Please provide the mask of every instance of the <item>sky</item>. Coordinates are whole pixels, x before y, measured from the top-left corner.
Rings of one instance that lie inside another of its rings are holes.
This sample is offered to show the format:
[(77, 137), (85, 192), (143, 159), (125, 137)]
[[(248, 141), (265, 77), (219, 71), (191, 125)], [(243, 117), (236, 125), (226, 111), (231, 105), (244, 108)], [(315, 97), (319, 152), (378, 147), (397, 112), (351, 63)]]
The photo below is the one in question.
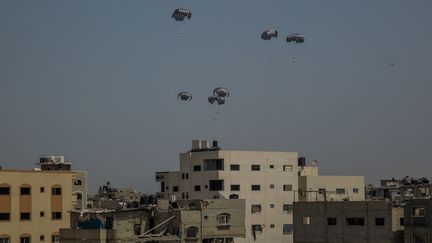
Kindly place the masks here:
[[(64, 155), (76, 170), (88, 170), (90, 193), (109, 180), (113, 186), (132, 187), (143, 192), (155, 192), (159, 188), (155, 180), (155, 171), (179, 170), (179, 153), (190, 150), (192, 139), (217, 139), (222, 149), (245, 150), (294, 151), (310, 160), (318, 159), (321, 175), (364, 175), (367, 183), (378, 184), (380, 178), (431, 177), (432, 119), (432, 60), (432, 0), (362, 0), (291, 1), (283, 0), (221, 0), (217, 1), (169, 0), (129, 0), (125, 1), (103, 0), (47, 1), (1, 0), (0, 8), (0, 167), (26, 169), (35, 167), (40, 154)], [(211, 105), (206, 101), (214, 87), (226, 87), (231, 94), (224, 106)], [(170, 17), (176, 7), (191, 9), (193, 18), (178, 23)], [(301, 44), (285, 43), (285, 36), (296, 32), (304, 34), (307, 41)], [(261, 32), (271, 27), (279, 30), (279, 38), (266, 41), (260, 39)], [(191, 102), (177, 101), (177, 93), (184, 90), (194, 95)]]

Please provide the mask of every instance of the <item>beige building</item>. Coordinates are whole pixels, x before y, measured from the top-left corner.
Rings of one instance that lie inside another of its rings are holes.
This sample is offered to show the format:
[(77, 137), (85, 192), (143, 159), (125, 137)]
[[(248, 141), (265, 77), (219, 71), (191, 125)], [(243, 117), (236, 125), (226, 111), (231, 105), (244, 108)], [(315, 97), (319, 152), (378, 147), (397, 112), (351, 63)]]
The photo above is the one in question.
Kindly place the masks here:
[(85, 207), (87, 195), (87, 174), (84, 170), (79, 172), (70, 170), (70, 164), (64, 161), (63, 156), (42, 156), (40, 160), (40, 167), (32, 170), (22, 170), (0, 169), (0, 242), (4, 243), (15, 242), (59, 242), (59, 228), (69, 227), (70, 223), (69, 210), (76, 208), (76, 209)]
[(235, 198), (246, 199), (245, 225), (246, 229), (246, 239), (236, 238), (234, 242), (292, 242), (292, 204), (294, 200), (294, 191), (298, 191), (298, 152), (244, 151), (221, 150), (215, 141), (210, 147), (207, 140), (193, 140), (191, 151), (180, 154), (180, 171), (170, 172), (156, 172), (156, 178), (161, 184), (160, 196), (166, 199), (178, 198), (185, 199), (206, 199), (219, 198), (224, 199)]

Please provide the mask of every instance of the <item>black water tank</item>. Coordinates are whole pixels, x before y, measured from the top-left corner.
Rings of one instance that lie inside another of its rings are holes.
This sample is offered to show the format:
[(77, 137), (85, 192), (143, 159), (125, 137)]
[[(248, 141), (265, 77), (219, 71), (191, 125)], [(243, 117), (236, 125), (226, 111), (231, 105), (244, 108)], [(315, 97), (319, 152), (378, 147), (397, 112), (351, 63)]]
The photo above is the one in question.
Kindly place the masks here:
[(213, 140), (213, 147), (216, 148), (218, 147), (218, 141), (217, 140)]
[(298, 160), (298, 166), (306, 166), (306, 158), (304, 157), (299, 157)]

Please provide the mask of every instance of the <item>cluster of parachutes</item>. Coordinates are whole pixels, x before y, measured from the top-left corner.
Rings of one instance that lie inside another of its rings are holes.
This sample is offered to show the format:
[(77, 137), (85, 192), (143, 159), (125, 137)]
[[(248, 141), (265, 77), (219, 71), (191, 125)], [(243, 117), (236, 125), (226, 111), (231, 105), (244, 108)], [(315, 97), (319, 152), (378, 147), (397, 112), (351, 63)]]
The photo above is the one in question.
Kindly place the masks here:
[[(291, 43), (289, 42), (302, 43), (305, 41), (305, 38), (303, 34), (297, 33), (291, 33), (293, 34), (289, 34), (286, 38), (286, 42)], [(263, 40), (270, 40), (273, 38), (277, 38), (279, 33), (278, 30), (274, 29), (268, 29), (263, 32), (262, 31), (261, 38)]]
[[(229, 92), (226, 88), (220, 87), (218, 87), (213, 90), (213, 95), (208, 97), (208, 101), (210, 104), (214, 104), (221, 105), (225, 104), (225, 101), (228, 96), (229, 98)], [(192, 94), (187, 91), (182, 91), (178, 93), (177, 98), (178, 100), (182, 101), (186, 101), (188, 102), (192, 100)]]

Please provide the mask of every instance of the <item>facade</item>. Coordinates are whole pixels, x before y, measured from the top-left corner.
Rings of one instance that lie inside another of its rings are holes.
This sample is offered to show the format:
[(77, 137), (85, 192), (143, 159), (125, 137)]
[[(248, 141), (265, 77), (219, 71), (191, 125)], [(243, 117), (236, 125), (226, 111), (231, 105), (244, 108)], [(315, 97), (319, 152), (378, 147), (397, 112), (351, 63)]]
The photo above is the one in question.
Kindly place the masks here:
[(364, 176), (312, 176), (299, 176), (299, 189), (297, 194), (296, 192), (296, 201), (304, 202), (321, 201), (365, 201), (365, 187)]
[(160, 197), (167, 199), (179, 198), (184, 199), (210, 199), (214, 198), (229, 199), (237, 198), (246, 199), (245, 223), (246, 231), (246, 239), (236, 238), (234, 242), (292, 242), (292, 204), (294, 200), (294, 191), (298, 191), (298, 152), (244, 151), (221, 150), (215, 140), (211, 148), (206, 140), (193, 140), (191, 151), (180, 154), (180, 171), (156, 173), (156, 180), (161, 183)]
[[(87, 193), (87, 175), (85, 171), (78, 172), (70, 170), (70, 164), (64, 162), (63, 156), (43, 156), (41, 159), (41, 168), (37, 168), (33, 170), (22, 170), (0, 169), (0, 242), (58, 242), (59, 236), (59, 229), (65, 227), (69, 227), (70, 223), (69, 210), (79, 208), (83, 208), (86, 203)], [(48, 157), (55, 158), (55, 162), (48, 162)], [(64, 170), (57, 170), (56, 168), (66, 167)]]
[(245, 200), (234, 200), (212, 199), (210, 200), (182, 200), (174, 202), (170, 204), (167, 200), (159, 200), (158, 204), (134, 209), (111, 210), (97, 211), (77, 211), (72, 213), (72, 223), (70, 229), (60, 229), (60, 236), (61, 242), (68, 243), (81, 242), (85, 241), (90, 243), (95, 242), (101, 243), (122, 242), (129, 243), (144, 242), (195, 242), (218, 243), (230, 243), (234, 237), (245, 237), (245, 231), (244, 222)]
[(427, 243), (432, 242), (432, 199), (414, 199), (407, 201), (404, 207), (404, 211), (405, 219), (404, 221), (405, 225), (404, 237), (405, 243)]
[(385, 201), (342, 201), (338, 202), (294, 202), (294, 241), (297, 243), (319, 243), (323, 242), (342, 243), (362, 243), (366, 242), (373, 243), (383, 243), (390, 242), (395, 243), (403, 242), (403, 229), (404, 215), (403, 208), (394, 206), (391, 202)]

